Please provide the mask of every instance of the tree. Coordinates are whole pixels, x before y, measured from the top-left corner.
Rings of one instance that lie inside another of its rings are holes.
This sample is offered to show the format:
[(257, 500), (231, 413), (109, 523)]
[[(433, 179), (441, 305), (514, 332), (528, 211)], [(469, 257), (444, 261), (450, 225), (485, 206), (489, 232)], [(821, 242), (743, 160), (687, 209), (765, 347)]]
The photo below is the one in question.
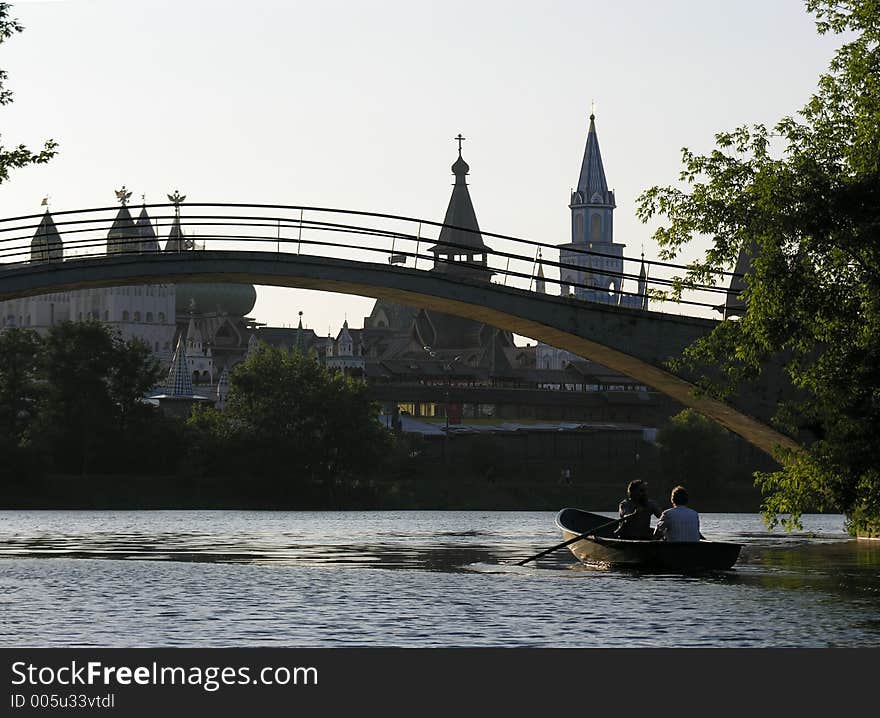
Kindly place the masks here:
[[(42, 164), (48, 162), (56, 153), (57, 143), (51, 139), (45, 142), (42, 150), (35, 153), (22, 144), (10, 149), (0, 144), (0, 183), (7, 180), (11, 169), (21, 168), (33, 164)], [(23, 26), (16, 20), (9, 17), (10, 3), (0, 2), (0, 44), (8, 39), (14, 34), (23, 30)], [(7, 73), (0, 69), (0, 105), (10, 104), (13, 99), (13, 93), (4, 86), (7, 79)]]
[(92, 471), (112, 468), (119, 469), (119, 461), (126, 461), (125, 448), (133, 415), (155, 413), (141, 401), (144, 394), (158, 379), (158, 365), (140, 340), (125, 341), (105, 325), (96, 321), (81, 322), (64, 322), (51, 328), (44, 342), (43, 362), (45, 381), (45, 390), (40, 409), (40, 438), (56, 467), (86, 474)]
[(250, 473), (290, 479), (299, 476), (309, 481), (326, 482), (369, 474), (382, 463), (390, 446), (390, 434), (378, 421), (378, 406), (370, 399), (367, 386), (326, 368), (313, 356), (262, 345), (231, 372), (229, 393), (224, 413), (209, 409), (195, 412), (189, 423), (192, 428), (210, 434), (214, 439), (202, 439), (199, 444), (225, 455), (227, 451), (233, 452), (226, 465), (240, 472), (242, 460)]
[(839, 48), (813, 96), (796, 115), (782, 118), (772, 130), (758, 124), (716, 134), (716, 149), (704, 156), (683, 149), (682, 187), (651, 187), (639, 197), (638, 213), (643, 222), (659, 216), (666, 220), (654, 234), (665, 260), (674, 258), (682, 247), (696, 237), (709, 237), (712, 245), (703, 259), (692, 262), (670, 296), (679, 297), (682, 289), (719, 279), (745, 247), (752, 257), (743, 297), (748, 311), (739, 321), (727, 320), (686, 352), (678, 367), (693, 370), (716, 364), (721, 370), (717, 377), (704, 377), (703, 388), (721, 397), (758, 376), (769, 360), (783, 361), (788, 376), (804, 398), (782, 407), (775, 420), (789, 434), (808, 437), (801, 450), (779, 450), (780, 470), (758, 475), (768, 523), (797, 526), (802, 512), (832, 510), (845, 512), (851, 532), (880, 532), (880, 309), (880, 12), (876, 0), (807, 0), (806, 9), (816, 15), (819, 33), (847, 33), (848, 41)]
[(35, 416), (39, 394), (38, 381), (40, 338), (34, 331), (14, 328), (0, 333), (0, 440), (9, 446), (18, 446), (22, 441)]
[(692, 409), (686, 409), (671, 418), (659, 429), (657, 441), (661, 448), (662, 462), (665, 476), (674, 478), (675, 483), (682, 483), (699, 493), (705, 493), (716, 488), (722, 483), (722, 474), (726, 479), (727, 467), (723, 466), (729, 434), (723, 428)]
[(39, 469), (40, 457), (30, 444), (30, 431), (36, 417), (40, 394), (39, 371), (40, 359), (39, 355), (40, 337), (32, 330), (10, 329), (0, 333), (0, 458), (0, 477), (21, 481)]

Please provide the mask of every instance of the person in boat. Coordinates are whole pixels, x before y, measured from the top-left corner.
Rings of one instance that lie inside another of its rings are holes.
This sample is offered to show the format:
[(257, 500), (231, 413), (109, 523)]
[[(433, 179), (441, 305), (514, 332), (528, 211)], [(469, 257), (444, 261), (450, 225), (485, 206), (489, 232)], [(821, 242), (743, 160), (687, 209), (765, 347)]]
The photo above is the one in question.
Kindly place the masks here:
[(688, 542), (701, 540), (699, 513), (687, 506), (689, 499), (687, 490), (679, 485), (672, 490), (671, 497), (672, 508), (665, 510), (660, 517), (655, 530), (654, 537), (666, 541)]
[(627, 489), (627, 498), (622, 501), (619, 506), (619, 514), (621, 518), (629, 517), (621, 522), (615, 531), (615, 537), (625, 539), (650, 539), (654, 537), (651, 528), (651, 515), (659, 518), (662, 514), (660, 507), (652, 500), (648, 498), (647, 483), (637, 478), (629, 483)]

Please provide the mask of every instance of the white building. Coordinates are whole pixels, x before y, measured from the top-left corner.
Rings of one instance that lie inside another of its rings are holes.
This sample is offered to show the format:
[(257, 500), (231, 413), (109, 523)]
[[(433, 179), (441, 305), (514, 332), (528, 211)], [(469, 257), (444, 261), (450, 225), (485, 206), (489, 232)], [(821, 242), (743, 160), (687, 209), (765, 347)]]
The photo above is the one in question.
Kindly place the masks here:
[[(33, 329), (44, 336), (54, 324), (66, 321), (99, 320), (117, 330), (124, 339), (139, 338), (145, 342), (156, 357), (170, 363), (176, 328), (175, 320), (176, 292), (173, 284), (157, 284), (68, 291), (0, 302), (0, 327), (17, 327)], [(139, 251), (152, 251), (159, 248), (155, 233), (144, 208), (137, 224), (132, 219), (127, 207), (123, 204), (108, 235), (108, 253), (119, 253), (121, 244)], [(51, 262), (63, 260), (63, 241), (48, 209), (42, 218), (31, 243), (30, 262)]]

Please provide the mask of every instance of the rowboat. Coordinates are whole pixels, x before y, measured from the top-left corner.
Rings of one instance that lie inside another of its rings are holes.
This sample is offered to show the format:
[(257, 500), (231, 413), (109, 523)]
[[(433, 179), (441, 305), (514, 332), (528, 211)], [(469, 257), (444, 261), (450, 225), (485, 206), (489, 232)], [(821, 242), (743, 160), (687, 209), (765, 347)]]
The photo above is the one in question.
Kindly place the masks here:
[(587, 564), (688, 573), (729, 569), (737, 562), (742, 544), (702, 540), (694, 542), (671, 542), (656, 540), (635, 540), (615, 538), (613, 532), (616, 524), (607, 517), (574, 508), (564, 508), (556, 515), (556, 524), (567, 541), (595, 530), (595, 534), (569, 544), (570, 551), (582, 562)]

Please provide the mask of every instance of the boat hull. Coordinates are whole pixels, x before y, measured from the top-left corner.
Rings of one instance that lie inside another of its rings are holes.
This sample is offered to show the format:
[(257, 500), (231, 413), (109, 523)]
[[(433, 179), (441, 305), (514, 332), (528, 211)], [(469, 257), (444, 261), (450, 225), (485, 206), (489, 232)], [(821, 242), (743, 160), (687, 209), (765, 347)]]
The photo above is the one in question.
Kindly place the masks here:
[[(742, 546), (734, 543), (708, 541), (688, 542), (673, 542), (649, 540), (632, 540), (618, 539), (613, 536), (613, 526), (605, 526), (592, 535), (569, 545), (570, 550), (582, 563), (660, 571), (695, 572), (726, 570), (731, 569), (738, 559)], [(592, 531), (608, 523), (609, 518), (576, 509), (564, 509), (557, 514), (556, 523), (561, 530), (565, 540), (571, 540), (584, 533)]]

